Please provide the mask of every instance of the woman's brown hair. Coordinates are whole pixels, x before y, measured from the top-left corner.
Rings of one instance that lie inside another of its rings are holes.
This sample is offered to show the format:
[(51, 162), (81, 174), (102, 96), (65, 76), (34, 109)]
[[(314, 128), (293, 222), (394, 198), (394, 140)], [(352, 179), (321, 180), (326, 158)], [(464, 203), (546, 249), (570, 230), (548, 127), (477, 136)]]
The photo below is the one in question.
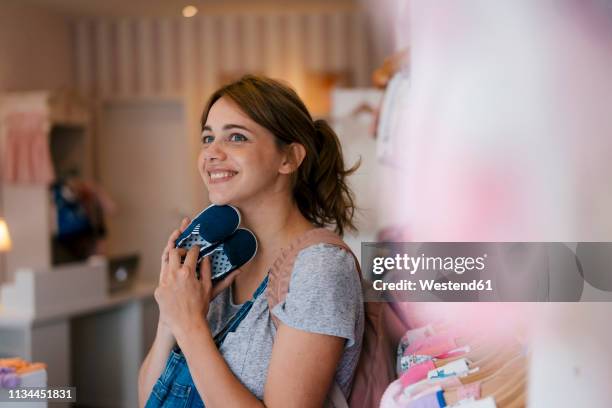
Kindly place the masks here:
[(305, 105), (294, 90), (278, 81), (261, 76), (247, 75), (218, 89), (209, 99), (203, 112), (201, 123), (203, 129), (209, 112), (215, 102), (223, 97), (229, 98), (247, 115), (253, 120), (270, 131), (275, 136), (277, 147), (282, 148), (292, 143), (301, 144), (306, 149), (306, 154), (294, 177), (293, 196), (300, 211), (310, 222), (320, 227), (334, 224), (336, 232), (342, 235), (346, 229), (356, 230), (353, 220), (355, 211), (354, 196), (345, 179), (358, 168), (359, 162), (350, 169), (345, 169), (341, 146), (338, 137), (325, 120), (313, 120)]

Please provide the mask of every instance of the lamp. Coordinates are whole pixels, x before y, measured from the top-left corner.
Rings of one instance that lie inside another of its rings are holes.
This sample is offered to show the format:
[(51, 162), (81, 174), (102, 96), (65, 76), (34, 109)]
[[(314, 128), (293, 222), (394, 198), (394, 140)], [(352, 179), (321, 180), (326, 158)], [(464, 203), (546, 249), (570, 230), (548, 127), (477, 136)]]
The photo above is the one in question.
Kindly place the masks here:
[(7, 224), (4, 218), (0, 217), (0, 279), (0, 285), (4, 282), (6, 273), (7, 275), (6, 267), (5, 256), (2, 252), (7, 252), (11, 250), (12, 245), (8, 228)]
[(11, 250), (12, 245), (8, 228), (5, 219), (0, 217), (0, 252), (7, 252)]

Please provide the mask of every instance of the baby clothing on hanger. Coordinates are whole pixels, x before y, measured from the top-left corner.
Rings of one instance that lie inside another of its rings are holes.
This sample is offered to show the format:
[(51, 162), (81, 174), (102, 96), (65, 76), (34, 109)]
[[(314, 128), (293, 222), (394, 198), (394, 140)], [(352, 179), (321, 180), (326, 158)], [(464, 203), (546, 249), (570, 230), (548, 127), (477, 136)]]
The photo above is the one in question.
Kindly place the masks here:
[[(380, 408), (437, 408), (441, 407), (464, 408), (496, 408), (495, 397), (488, 395), (481, 399), (481, 379), (474, 381), (470, 376), (480, 370), (480, 360), (471, 360), (470, 354), (472, 347), (458, 339), (466, 337), (457, 330), (438, 330), (434, 333), (430, 325), (421, 328), (409, 330), (401, 339), (398, 349), (398, 365), (397, 370), (400, 374), (399, 378), (390, 384), (381, 399)], [(447, 404), (446, 398), (450, 398), (452, 405)], [(462, 379), (467, 377), (469, 382), (463, 383)], [(446, 364), (435, 363), (441, 360)], [(475, 356), (479, 356), (478, 347)]]
[(2, 126), (4, 137), (4, 145), (2, 162), (3, 166), (2, 173), (4, 182), (16, 184), (49, 184), (54, 180), (55, 176), (49, 146), (49, 124), (46, 113), (34, 111), (32, 112), (15, 112), (4, 115)]

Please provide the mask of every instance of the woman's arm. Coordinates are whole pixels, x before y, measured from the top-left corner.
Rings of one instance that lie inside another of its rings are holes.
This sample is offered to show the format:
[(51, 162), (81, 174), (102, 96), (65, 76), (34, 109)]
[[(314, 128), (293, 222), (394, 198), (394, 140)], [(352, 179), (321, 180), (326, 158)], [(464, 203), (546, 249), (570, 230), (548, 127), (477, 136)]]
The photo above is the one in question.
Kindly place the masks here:
[[(160, 320), (158, 323), (157, 332), (152, 347), (140, 367), (138, 379), (138, 393), (139, 407), (144, 407), (155, 383), (165, 367), (166, 362), (170, 352), (175, 343), (175, 340), (170, 328)], [(160, 280), (169, 259), (169, 252), (174, 246), (174, 242), (189, 224), (189, 218), (184, 218), (181, 222), (179, 229), (172, 232), (162, 253), (161, 260)]]
[(338, 364), (342, 355), (346, 339), (339, 337), (302, 331), (280, 323), (277, 332), (274, 345), (264, 393), (265, 406), (272, 407), (290, 406), (295, 407), (322, 407), (333, 382)]
[(233, 374), (216, 347), (207, 323), (203, 321), (177, 334), (177, 340), (186, 358), (193, 381), (207, 408), (228, 407), (321, 407), (330, 389), (344, 347), (345, 339), (338, 337), (312, 333), (292, 328), (281, 323), (278, 328), (273, 348), (264, 394), (264, 401), (259, 401)]
[(174, 337), (168, 328), (163, 323), (159, 322), (155, 339), (151, 348), (140, 368), (138, 379), (138, 393), (139, 407), (144, 407), (151, 392), (154, 385), (164, 369), (170, 352), (175, 342)]

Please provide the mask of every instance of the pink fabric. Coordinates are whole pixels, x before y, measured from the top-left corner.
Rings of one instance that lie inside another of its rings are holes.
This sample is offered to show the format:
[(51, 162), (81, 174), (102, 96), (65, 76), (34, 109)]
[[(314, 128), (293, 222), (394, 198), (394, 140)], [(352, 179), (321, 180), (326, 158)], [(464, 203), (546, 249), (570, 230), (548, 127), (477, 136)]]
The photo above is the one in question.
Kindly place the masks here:
[(448, 389), (462, 386), (461, 381), (457, 377), (453, 376), (432, 382), (428, 380), (424, 380), (409, 387), (409, 391), (404, 390), (404, 394), (408, 394), (410, 400), (417, 399), (424, 395), (434, 392), (438, 389)]
[(422, 396), (417, 399), (412, 400), (408, 405), (408, 408), (440, 408), (442, 407), (439, 402), (438, 397), (438, 392), (432, 392), (434, 393), (427, 394)]
[(401, 394), (404, 387), (399, 379), (392, 382), (387, 388), (383, 394), (380, 403), (380, 408), (402, 408), (407, 406), (407, 404), (403, 404), (397, 400)]
[(426, 378), (429, 371), (436, 368), (433, 361), (430, 360), (413, 366), (406, 371), (400, 378), (401, 382), (404, 387), (417, 382)]
[(431, 336), (418, 339), (413, 342), (406, 350), (404, 354), (415, 354), (418, 350), (419, 354), (425, 354), (420, 352), (421, 349), (433, 346), (441, 343), (445, 343), (449, 341), (454, 339), (456, 336), (453, 334), (444, 333), (446, 334), (439, 334)]
[(445, 359), (457, 357), (461, 356), (465, 354), (466, 354), (466, 350), (461, 350), (455, 351), (451, 351), (436, 355), (434, 357), (438, 359)]
[(381, 399), (380, 408), (407, 408), (411, 402), (424, 396), (435, 392), (440, 388), (445, 390), (450, 388), (461, 387), (463, 383), (456, 377), (449, 377), (433, 383), (425, 379), (405, 388), (400, 379), (393, 381), (386, 389)]
[(445, 340), (432, 344), (428, 346), (425, 346), (418, 350), (418, 353), (426, 355), (435, 356), (443, 355), (457, 348), (457, 345), (454, 339), (445, 339)]
[(451, 376), (453, 377), (448, 377), (441, 380), (437, 380), (435, 381), (435, 385), (437, 385), (441, 387), (446, 390), (447, 389), (462, 386), (462, 384), (459, 378), (455, 376)]
[(427, 395), (429, 395), (443, 389), (440, 385), (436, 384), (437, 385), (431, 385), (426, 389), (420, 392), (409, 395), (408, 401), (414, 401), (419, 399)]
[(442, 408), (447, 406), (443, 396), (443, 390), (438, 390), (438, 391), (425, 395), (413, 400), (408, 404), (408, 408)]
[(405, 349), (404, 355), (411, 354), (416, 354), (417, 351), (422, 347), (427, 344), (435, 341), (439, 341), (439, 338), (442, 336), (446, 337), (446, 335), (433, 335), (435, 336), (430, 336), (417, 339), (410, 344), (406, 350)]
[(53, 181), (55, 177), (49, 148), (48, 127), (47, 117), (43, 113), (37, 112), (20, 112), (10, 114), (5, 117), (5, 141), (4, 156), (2, 160), (4, 181), (8, 183), (29, 184), (48, 184)]
[(480, 382), (473, 383), (467, 384), (458, 388), (457, 393), (459, 400), (467, 399), (472, 397), (476, 399), (479, 399), (481, 395), (480, 388)]

